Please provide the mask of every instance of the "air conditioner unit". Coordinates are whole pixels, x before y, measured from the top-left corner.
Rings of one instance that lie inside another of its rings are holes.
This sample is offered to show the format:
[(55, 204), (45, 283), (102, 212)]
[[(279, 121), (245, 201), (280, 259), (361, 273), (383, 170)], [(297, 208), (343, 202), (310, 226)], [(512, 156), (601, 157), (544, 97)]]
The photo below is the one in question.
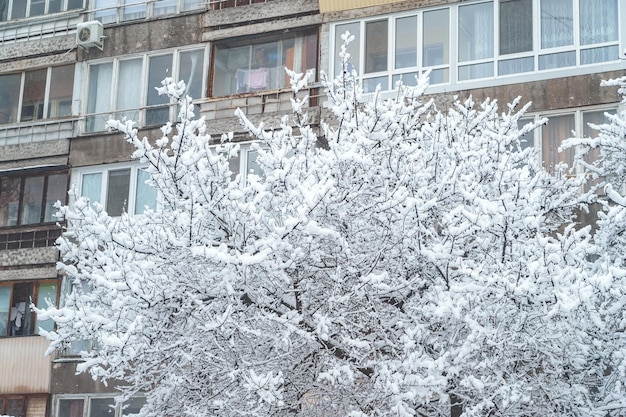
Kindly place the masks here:
[(76, 44), (80, 46), (85, 48), (89, 48), (94, 46), (101, 50), (102, 50), (103, 26), (101, 22), (97, 21), (90, 21), (81, 23), (77, 24), (76, 40)]

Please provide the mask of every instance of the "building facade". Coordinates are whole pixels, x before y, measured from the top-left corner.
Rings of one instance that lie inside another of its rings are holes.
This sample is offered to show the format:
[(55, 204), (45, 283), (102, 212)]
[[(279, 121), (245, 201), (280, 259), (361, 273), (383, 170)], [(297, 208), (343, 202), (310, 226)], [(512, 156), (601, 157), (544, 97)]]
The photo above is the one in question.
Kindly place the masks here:
[(342, 69), (338, 56), (342, 34), (349, 31), (355, 38), (348, 48), (365, 92), (392, 93), (399, 80), (410, 86), (423, 71), (431, 71), (428, 91), (442, 110), (457, 96), (496, 99), (503, 105), (520, 96), (532, 103), (527, 120), (548, 116), (551, 122), (528, 135), (526, 145), (539, 147), (545, 166), (550, 170), (559, 162), (573, 163), (573, 152), (556, 152), (562, 140), (573, 135), (593, 135), (587, 124), (602, 122), (605, 112), (617, 112), (620, 100), (613, 89), (600, 87), (601, 80), (626, 75), (626, 0), (58, 0), (0, 0), (0, 413), (20, 417), (115, 417), (131, 413), (141, 406), (141, 397), (124, 409), (114, 405), (114, 390), (76, 372), (78, 351), (89, 347), (87, 342), (44, 357), (47, 344), (38, 329), (51, 330), (54, 324), (30, 311), (29, 305), (61, 304), (69, 286), (54, 268), (59, 256), (54, 243), (62, 230), (53, 214), (55, 201), (69, 202), (68, 189), (102, 204), (110, 214), (139, 213), (146, 207), (158, 208), (158, 196), (145, 182), (146, 177), (139, 164), (131, 160), (132, 148), (116, 134), (108, 132), (104, 123), (111, 117), (135, 119), (142, 135), (159, 138), (161, 124), (176, 117), (176, 109), (154, 90), (165, 76), (184, 81), (217, 144), (222, 133), (229, 132), (242, 144), (239, 158), (233, 160), (232, 170), (246, 173), (255, 168), (254, 152), (245, 145), (251, 140), (233, 114), (238, 107), (254, 122), (263, 121), (267, 127), (277, 126), (282, 115), (290, 111), (292, 94), (283, 67), (310, 73), (313, 80), (303, 94), (310, 94), (309, 115), (314, 124), (325, 118), (324, 98), (319, 83), (321, 71), (333, 76)]

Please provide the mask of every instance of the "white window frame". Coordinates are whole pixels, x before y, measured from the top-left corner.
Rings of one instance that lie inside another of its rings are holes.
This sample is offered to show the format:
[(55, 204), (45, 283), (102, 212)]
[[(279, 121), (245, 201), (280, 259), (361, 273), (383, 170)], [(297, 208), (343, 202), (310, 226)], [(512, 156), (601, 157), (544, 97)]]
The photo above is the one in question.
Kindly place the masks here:
[[(130, 215), (135, 215), (137, 195), (137, 187), (138, 171), (145, 169), (146, 166), (135, 162), (126, 162), (124, 163), (118, 163), (78, 168), (72, 170), (70, 183), (77, 192), (79, 196), (83, 196), (83, 180), (85, 175), (94, 174), (101, 174), (100, 193), (99, 204), (101, 204), (105, 211), (109, 211), (106, 206), (109, 175), (111, 171), (130, 169), (129, 184), (129, 194), (126, 203), (126, 212)], [(160, 204), (158, 192), (157, 193), (154, 211), (160, 210)], [(75, 201), (74, 197), (71, 202)], [(92, 200), (90, 204), (94, 203)], [(143, 209), (139, 211), (142, 213)]]
[[(175, 11), (171, 13), (167, 13), (155, 14), (155, 4), (157, 0), (110, 0), (115, 5), (96, 8), (97, 0), (89, 0), (90, 20), (97, 20), (105, 24), (111, 24), (135, 20), (145, 19), (181, 13), (185, 12), (200, 11), (204, 10), (206, 1), (197, 1), (194, 7), (185, 8), (185, 2), (190, 0), (172, 0), (175, 4)], [(143, 16), (125, 18), (125, 11), (127, 7), (132, 8), (137, 8), (143, 11)], [(102, 15), (101, 12), (109, 12), (106, 14)], [(102, 17), (113, 17), (108, 19)]]
[[(91, 412), (91, 401), (101, 399), (110, 400), (115, 403), (115, 394), (111, 393), (109, 394), (65, 394), (55, 395), (53, 406), (52, 415), (55, 417), (59, 417), (60, 409), (60, 402), (64, 400), (83, 400), (83, 417), (89, 417)], [(123, 409), (124, 405), (116, 403), (114, 409), (114, 413), (112, 417), (122, 417)], [(135, 398), (145, 398), (141, 396), (132, 397)]]
[[(194, 100), (202, 100), (206, 95), (208, 79), (209, 45), (193, 45), (184, 47), (141, 54), (137, 54), (117, 57), (113, 59), (107, 59), (91, 61), (84, 67), (82, 113), (85, 117), (83, 128), (83, 133), (92, 133), (105, 131), (105, 122), (111, 118), (120, 118), (124, 114), (115, 115), (122, 110), (129, 113), (138, 113), (138, 119), (133, 121), (140, 127), (146, 126), (146, 111), (152, 107), (159, 107), (163, 105), (147, 106), (148, 90), (161, 86), (160, 85), (147, 86), (149, 74), (149, 59), (160, 56), (172, 55), (172, 72), (162, 77), (168, 76), (178, 80), (180, 69), (180, 55), (186, 52), (197, 51), (203, 51), (201, 86), (201, 97), (193, 97)], [(142, 59), (140, 80), (141, 84), (139, 93), (140, 97), (140, 107), (127, 109), (119, 109), (117, 106), (118, 82), (120, 62), (135, 59)], [(112, 77), (108, 111), (93, 113), (88, 113), (90, 80), (89, 74), (92, 67), (107, 64), (112, 64)], [(172, 121), (176, 119), (177, 111), (176, 106), (171, 104), (167, 120)], [(94, 128), (90, 129), (88, 117), (94, 117), (99, 118)]]
[[(255, 167), (250, 166), (248, 162), (250, 154), (259, 152), (251, 144), (259, 142), (246, 142), (244, 143), (238, 143), (239, 147), (239, 152), (237, 156), (230, 159), (231, 164), (232, 178), (234, 179), (238, 175), (240, 175), (240, 180), (242, 185), (246, 184), (248, 175), (249, 175), (249, 170)], [(264, 176), (260, 173), (254, 172), (255, 175)], [(237, 166), (237, 171), (234, 170), (236, 164)]]
[[(581, 138), (585, 128), (583, 114), (593, 112), (610, 112), (612, 111), (619, 112), (619, 103), (615, 103), (608, 105), (587, 106), (574, 109), (566, 109), (537, 113), (527, 114), (520, 120), (523, 122), (536, 122), (543, 118), (548, 118), (549, 121), (551, 117), (574, 115), (574, 132), (563, 140), (573, 137)], [(542, 151), (543, 147), (543, 130), (541, 125), (529, 133), (529, 141), (533, 141), (529, 145), (539, 149), (538, 156), (543, 165), (544, 156)], [(575, 174), (582, 174), (582, 169), (577, 167)], [(546, 169), (550, 168), (544, 165)]]
[[(499, 0), (479, 0), (413, 10), (386, 15), (381, 15), (355, 20), (335, 22), (330, 25), (330, 40), (329, 73), (334, 75), (338, 54), (335, 45), (341, 45), (341, 25), (350, 24), (359, 24), (358, 48), (359, 52), (359, 62), (353, 62), (359, 70), (360, 81), (386, 76), (388, 88), (381, 91), (392, 91), (395, 87), (393, 81), (398, 75), (413, 71), (419, 73), (426, 69), (422, 68), (423, 28), (423, 17), (425, 12), (445, 9), (449, 9), (449, 67), (448, 82), (431, 85), (427, 93), (438, 93), (458, 89), (477, 88), (555, 78), (571, 75), (587, 74), (602, 71), (623, 70), (624, 49), (626, 40), (626, 0), (617, 0), (618, 14), (617, 20), (618, 28), (618, 39), (614, 41), (585, 45), (580, 44), (578, 0), (572, 0), (574, 17), (573, 28), (574, 43), (571, 45), (545, 49), (541, 49), (540, 0), (532, 0), (533, 26), (533, 51), (505, 54), (500, 54), (499, 33)], [(493, 57), (460, 63), (458, 57), (458, 43), (459, 7), (482, 3), (492, 4), (494, 21), (493, 34)], [(364, 74), (365, 52), (365, 24), (388, 18), (388, 71)], [(418, 22), (417, 35), (417, 66), (394, 69), (396, 19), (417, 15)], [(539, 70), (539, 56), (568, 51), (574, 51), (576, 58), (576, 65), (552, 69)], [(617, 47), (618, 54), (614, 60), (583, 65), (580, 63), (581, 51), (606, 46)], [(493, 76), (459, 81), (459, 67), (476, 63), (490, 63), (493, 67)], [(533, 71), (502, 75), (498, 75), (499, 63), (511, 59), (533, 57)], [(428, 67), (433, 70), (445, 69), (447, 65)]]
[[(8, 0), (7, 15), (7, 23), (19, 19), (28, 18), (32, 17), (30, 15), (31, 4), (33, 0)], [(25, 11), (26, 15), (24, 17), (20, 17), (16, 18), (11, 16), (13, 5), (18, 2), (26, 2)], [(49, 9), (49, 4), (50, 0), (43, 0), (45, 3), (45, 8), (44, 13), (40, 15), (32, 16), (33, 18), (46, 16), (50, 14)], [(54, 12), (51, 14), (60, 13), (67, 11), (68, 4), (70, 0), (60, 0), (62, 1), (60, 9), (58, 12)], [(79, 10), (83, 9), (85, 4), (85, 0), (82, 0), (83, 4), (80, 8), (72, 9), (73, 10)]]

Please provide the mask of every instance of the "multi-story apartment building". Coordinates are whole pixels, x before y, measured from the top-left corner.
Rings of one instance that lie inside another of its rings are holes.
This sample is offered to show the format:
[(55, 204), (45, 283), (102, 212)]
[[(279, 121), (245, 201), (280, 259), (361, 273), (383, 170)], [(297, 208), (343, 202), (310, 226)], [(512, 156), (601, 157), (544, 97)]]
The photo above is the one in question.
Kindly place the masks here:
[(234, 132), (234, 139), (243, 143), (240, 157), (232, 162), (233, 171), (249, 172), (254, 166), (254, 153), (244, 145), (250, 139), (233, 114), (240, 107), (251, 120), (272, 128), (291, 107), (289, 85), (284, 66), (311, 73), (314, 80), (305, 93), (310, 94), (310, 120), (317, 124), (324, 116), (324, 98), (318, 82), (321, 70), (333, 76), (341, 69), (338, 57), (342, 33), (348, 31), (356, 37), (348, 48), (365, 92), (393, 90), (398, 80), (411, 85), (418, 74), (430, 69), (430, 90), (443, 110), (455, 96), (496, 99), (503, 105), (520, 95), (533, 103), (528, 119), (548, 116), (551, 122), (529, 135), (528, 144), (538, 147), (547, 168), (562, 160), (572, 163), (573, 152), (557, 153), (560, 142), (575, 133), (592, 134), (586, 123), (602, 121), (604, 111), (616, 112), (619, 100), (614, 89), (600, 88), (600, 80), (626, 75), (626, 0), (51, 0), (0, 0), (0, 414), (30, 417), (85, 417), (118, 416), (134, 412), (141, 403), (140, 397), (129, 408), (113, 407), (114, 389), (93, 381), (88, 375), (76, 375), (77, 351), (88, 346), (88, 342), (44, 358), (47, 341), (37, 334), (39, 327), (50, 329), (54, 324), (39, 319), (28, 309), (29, 304), (61, 303), (68, 284), (56, 273), (57, 252), (53, 243), (61, 231), (54, 217), (54, 201), (66, 201), (69, 187), (103, 205), (110, 214), (138, 213), (145, 207), (157, 207), (158, 196), (146, 184), (141, 166), (130, 158), (133, 149), (117, 135), (106, 131), (105, 121), (111, 117), (136, 119), (141, 134), (158, 138), (161, 124), (176, 117), (175, 108), (154, 89), (166, 75), (185, 82), (217, 143), (222, 132)]

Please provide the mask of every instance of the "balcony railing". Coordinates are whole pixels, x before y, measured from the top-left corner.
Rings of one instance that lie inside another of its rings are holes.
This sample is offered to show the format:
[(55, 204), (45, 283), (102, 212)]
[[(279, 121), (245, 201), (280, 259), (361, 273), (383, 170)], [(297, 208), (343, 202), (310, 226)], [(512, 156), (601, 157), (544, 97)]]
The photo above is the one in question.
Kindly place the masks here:
[(65, 139), (77, 136), (78, 132), (78, 119), (52, 119), (34, 123), (25, 123), (9, 125), (0, 125), (0, 146), (12, 145), (25, 143)]

